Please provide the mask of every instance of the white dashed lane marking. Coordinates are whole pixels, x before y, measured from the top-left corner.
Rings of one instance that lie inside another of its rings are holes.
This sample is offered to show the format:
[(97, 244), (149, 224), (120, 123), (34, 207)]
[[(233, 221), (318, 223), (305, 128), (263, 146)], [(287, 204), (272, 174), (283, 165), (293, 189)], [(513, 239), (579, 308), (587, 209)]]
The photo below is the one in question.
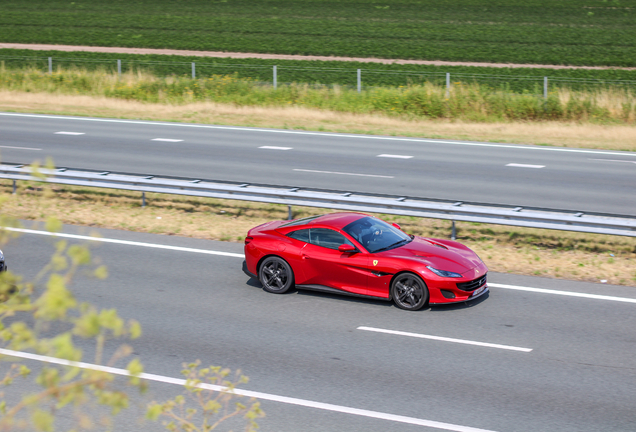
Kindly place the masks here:
[(261, 146), (258, 148), (262, 149), (277, 150), (281, 150), (286, 151), (284, 150), (289, 150), (293, 149), (292, 147), (288, 147), (270, 146)]
[(610, 162), (614, 162), (631, 163), (636, 164), (636, 161), (620, 160), (602, 159), (591, 159), (591, 158), (587, 160), (601, 161)]
[(151, 140), (153, 141), (170, 142), (181, 142), (183, 141), (182, 139), (178, 139), (160, 138), (155, 138)]
[(382, 333), (403, 336), (425, 339), (447, 342), (471, 345), (508, 350), (524, 352), (531, 352), (533, 349), (505, 345), (481, 342), (459, 339), (436, 336), (399, 331), (369, 327), (361, 326), (357, 328), (359, 330)]
[(406, 155), (402, 155), (384, 154), (381, 154), (376, 156), (376, 157), (387, 158), (406, 159), (410, 159), (414, 157), (415, 156)]
[(57, 131), (59, 132), (55, 132), (55, 134), (66, 135), (70, 135), (75, 136), (79, 135), (83, 135), (86, 133), (80, 132), (62, 131)]
[(297, 169), (293, 169), (293, 171), (304, 172), (314, 173), (331, 174), (337, 175), (360, 176), (367, 177), (390, 178), (395, 178), (392, 176), (387, 176), (379, 175), (367, 174), (351, 173), (339, 172), (323, 171), (317, 170)]
[(23, 150), (36, 151), (40, 151), (43, 149), (39, 148), (30, 148), (26, 147), (10, 146), (0, 145), (0, 148), (14, 149)]
[(524, 164), (510, 163), (505, 166), (514, 167), (527, 168), (540, 169), (545, 167), (545, 165), (538, 165)]

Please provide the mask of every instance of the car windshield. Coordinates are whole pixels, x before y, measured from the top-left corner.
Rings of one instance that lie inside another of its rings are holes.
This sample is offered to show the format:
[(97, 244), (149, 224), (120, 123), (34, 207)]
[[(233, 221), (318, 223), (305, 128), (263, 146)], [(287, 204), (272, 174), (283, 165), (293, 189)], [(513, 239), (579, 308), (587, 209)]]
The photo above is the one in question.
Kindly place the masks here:
[(381, 220), (371, 217), (366, 217), (355, 221), (343, 228), (345, 232), (355, 239), (371, 253), (387, 250), (401, 246), (411, 241), (411, 238), (405, 233)]

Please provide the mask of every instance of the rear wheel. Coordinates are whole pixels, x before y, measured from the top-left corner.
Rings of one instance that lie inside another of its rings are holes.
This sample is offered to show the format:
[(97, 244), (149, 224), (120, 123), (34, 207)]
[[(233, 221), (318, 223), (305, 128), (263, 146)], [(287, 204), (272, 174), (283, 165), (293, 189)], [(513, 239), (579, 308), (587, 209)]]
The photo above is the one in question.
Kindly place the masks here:
[(265, 259), (261, 265), (259, 271), (259, 279), (265, 290), (272, 293), (281, 294), (289, 290), (294, 285), (294, 277), (292, 269), (286, 261), (279, 257), (273, 256)]
[(391, 287), (391, 294), (396, 306), (402, 309), (415, 311), (422, 308), (428, 300), (429, 295), (428, 290), (423, 280), (417, 275), (410, 273), (404, 273), (397, 276), (393, 281)]

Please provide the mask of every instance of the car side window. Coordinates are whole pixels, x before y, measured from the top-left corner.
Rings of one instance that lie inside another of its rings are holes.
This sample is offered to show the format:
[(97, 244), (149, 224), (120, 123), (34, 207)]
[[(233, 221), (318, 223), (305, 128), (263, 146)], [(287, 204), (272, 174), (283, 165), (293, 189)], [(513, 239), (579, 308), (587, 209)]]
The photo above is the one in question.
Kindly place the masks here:
[(309, 243), (310, 239), (309, 238), (309, 229), (303, 229), (295, 231), (288, 233), (289, 238), (290, 237), (306, 243)]
[(333, 230), (320, 228), (313, 228), (309, 230), (310, 232), (310, 236), (309, 243), (319, 246), (337, 250), (340, 245), (344, 244), (348, 244), (354, 246), (346, 237), (339, 233)]

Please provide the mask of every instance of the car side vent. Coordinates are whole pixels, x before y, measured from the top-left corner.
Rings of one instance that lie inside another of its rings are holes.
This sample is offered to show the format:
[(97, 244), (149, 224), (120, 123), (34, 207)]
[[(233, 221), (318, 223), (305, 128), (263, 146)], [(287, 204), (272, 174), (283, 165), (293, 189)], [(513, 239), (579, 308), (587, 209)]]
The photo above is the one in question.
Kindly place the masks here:
[(446, 250), (448, 250), (449, 249), (445, 246), (439, 243), (429, 240), (426, 240), (430, 243), (435, 246), (442, 248)]

